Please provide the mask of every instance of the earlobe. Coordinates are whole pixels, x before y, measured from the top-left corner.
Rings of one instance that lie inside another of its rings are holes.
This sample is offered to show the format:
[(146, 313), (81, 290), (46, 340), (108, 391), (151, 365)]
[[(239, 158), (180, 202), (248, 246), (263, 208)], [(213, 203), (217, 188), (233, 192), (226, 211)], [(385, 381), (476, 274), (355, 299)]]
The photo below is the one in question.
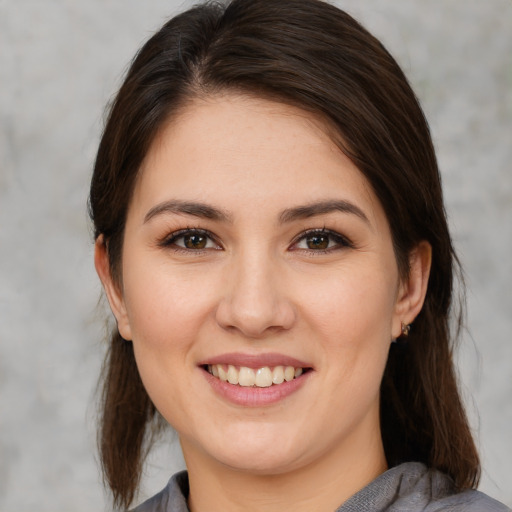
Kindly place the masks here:
[(397, 338), (402, 334), (404, 325), (409, 326), (420, 312), (424, 302), (426, 294), (430, 272), (432, 256), (432, 249), (430, 244), (426, 241), (422, 241), (412, 250), (409, 256), (409, 274), (406, 280), (403, 280), (399, 288), (396, 305), (392, 329), (393, 340)]
[(100, 235), (95, 242), (95, 249), (94, 260), (96, 271), (101, 281), (107, 297), (111, 310), (115, 317), (117, 322), (119, 333), (124, 339), (128, 340), (132, 339), (130, 326), (123, 296), (122, 291), (111, 275), (107, 246), (102, 235)]

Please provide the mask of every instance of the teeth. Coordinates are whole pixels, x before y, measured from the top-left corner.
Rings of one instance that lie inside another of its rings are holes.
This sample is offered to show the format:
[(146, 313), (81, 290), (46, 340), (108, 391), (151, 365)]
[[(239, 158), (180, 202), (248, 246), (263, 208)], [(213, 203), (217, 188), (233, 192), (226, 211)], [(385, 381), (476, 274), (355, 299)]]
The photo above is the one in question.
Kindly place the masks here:
[(293, 367), (289, 366), (287, 366), (284, 371), (284, 377), (286, 381), (292, 381), (295, 375), (295, 370)]
[(255, 371), (253, 369), (245, 367), (241, 367), (239, 373), (239, 382), (240, 386), (249, 387), (254, 386), (257, 380)]
[(272, 372), (269, 367), (265, 367), (258, 369), (256, 373), (256, 378), (255, 385), (258, 387), (270, 387), (272, 384)]
[(278, 366), (274, 368), (272, 380), (274, 384), (280, 384), (285, 381), (284, 380), (284, 370), (283, 366)]
[(238, 384), (239, 378), (238, 380), (238, 375), (239, 373), (236, 368), (232, 365), (228, 365), (227, 379), (230, 384)]
[[(223, 367), (222, 365), (215, 365), (213, 366), (217, 366), (220, 380), (226, 382), (228, 379), (227, 372)], [(213, 370), (212, 373), (213, 375)]]
[(222, 381), (235, 385), (239, 385), (243, 387), (269, 387), (273, 385), (278, 385), (286, 381), (288, 382), (303, 375), (303, 368), (290, 366), (277, 366), (273, 368), (267, 367), (263, 367), (256, 370), (246, 367), (240, 367), (238, 368), (233, 365), (227, 365), (218, 364), (216, 365), (208, 365), (208, 372)]

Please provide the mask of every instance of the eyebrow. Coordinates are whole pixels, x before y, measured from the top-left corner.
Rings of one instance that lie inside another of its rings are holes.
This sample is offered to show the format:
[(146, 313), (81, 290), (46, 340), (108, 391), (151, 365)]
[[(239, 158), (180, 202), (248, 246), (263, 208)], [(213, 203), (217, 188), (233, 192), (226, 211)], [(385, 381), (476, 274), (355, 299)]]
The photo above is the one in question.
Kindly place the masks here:
[(344, 213), (352, 214), (358, 217), (370, 225), (370, 221), (364, 212), (357, 205), (345, 200), (328, 200), (284, 210), (281, 214), (279, 219), (281, 223), (286, 223), (338, 211)]
[(231, 222), (231, 216), (226, 212), (217, 208), (202, 203), (176, 200), (170, 200), (158, 204), (148, 211), (144, 218), (144, 223), (146, 223), (156, 216), (168, 213), (189, 215), (201, 218), (205, 218), (217, 221)]
[[(357, 216), (370, 225), (368, 218), (364, 212), (357, 206), (350, 202), (345, 200), (328, 200), (286, 209), (279, 215), (279, 222), (282, 224), (338, 211), (344, 213), (348, 213)], [(170, 200), (158, 204), (150, 209), (145, 216), (144, 223), (146, 223), (156, 216), (167, 213), (178, 214), (182, 214), (224, 222), (232, 222), (232, 216), (227, 212), (209, 205), (203, 203), (177, 200)]]

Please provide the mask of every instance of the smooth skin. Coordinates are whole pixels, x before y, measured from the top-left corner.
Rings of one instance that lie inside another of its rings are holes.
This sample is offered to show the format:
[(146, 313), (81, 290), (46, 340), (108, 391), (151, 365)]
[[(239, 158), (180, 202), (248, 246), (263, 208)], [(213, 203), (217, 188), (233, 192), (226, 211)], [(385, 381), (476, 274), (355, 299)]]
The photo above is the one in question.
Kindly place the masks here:
[[(379, 388), (391, 342), (401, 334), (401, 322), (411, 324), (423, 305), (432, 254), (428, 243), (422, 242), (410, 255), (410, 276), (399, 275), (385, 212), (363, 175), (329, 138), (324, 124), (310, 114), (282, 104), (243, 95), (227, 94), (194, 101), (166, 125), (154, 143), (141, 169), (127, 217), (122, 257), (122, 283), (113, 282), (102, 237), (96, 242), (95, 263), (123, 338), (133, 341), (136, 360), (144, 384), (157, 409), (178, 432), (190, 478), (189, 506), (192, 512), (249, 511), (331, 511), (387, 469), (379, 425)], [(305, 362), (311, 368), (302, 386), (278, 402), (257, 408), (232, 403), (213, 389), (200, 363), (224, 353), (287, 355)]]

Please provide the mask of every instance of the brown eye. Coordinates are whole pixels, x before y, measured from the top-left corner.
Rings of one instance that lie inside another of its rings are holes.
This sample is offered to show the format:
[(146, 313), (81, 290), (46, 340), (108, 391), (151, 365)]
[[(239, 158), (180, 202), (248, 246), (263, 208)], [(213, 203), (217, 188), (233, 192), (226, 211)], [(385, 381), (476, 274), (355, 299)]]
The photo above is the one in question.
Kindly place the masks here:
[(329, 235), (314, 234), (307, 237), (306, 242), (308, 249), (315, 250), (324, 250), (329, 247), (330, 239)]
[(184, 246), (188, 249), (202, 249), (206, 248), (208, 240), (207, 236), (200, 234), (197, 233), (183, 236), (183, 240)]
[(166, 247), (175, 248), (180, 250), (195, 251), (200, 251), (214, 249), (218, 250), (222, 247), (216, 243), (212, 235), (207, 231), (196, 229), (185, 229), (173, 233), (167, 238), (162, 241), (161, 246)]
[(346, 237), (334, 231), (323, 229), (319, 229), (317, 230), (312, 230), (302, 234), (291, 247), (292, 250), (301, 250), (308, 251), (312, 254), (316, 253), (321, 254), (352, 247), (354, 246)]

